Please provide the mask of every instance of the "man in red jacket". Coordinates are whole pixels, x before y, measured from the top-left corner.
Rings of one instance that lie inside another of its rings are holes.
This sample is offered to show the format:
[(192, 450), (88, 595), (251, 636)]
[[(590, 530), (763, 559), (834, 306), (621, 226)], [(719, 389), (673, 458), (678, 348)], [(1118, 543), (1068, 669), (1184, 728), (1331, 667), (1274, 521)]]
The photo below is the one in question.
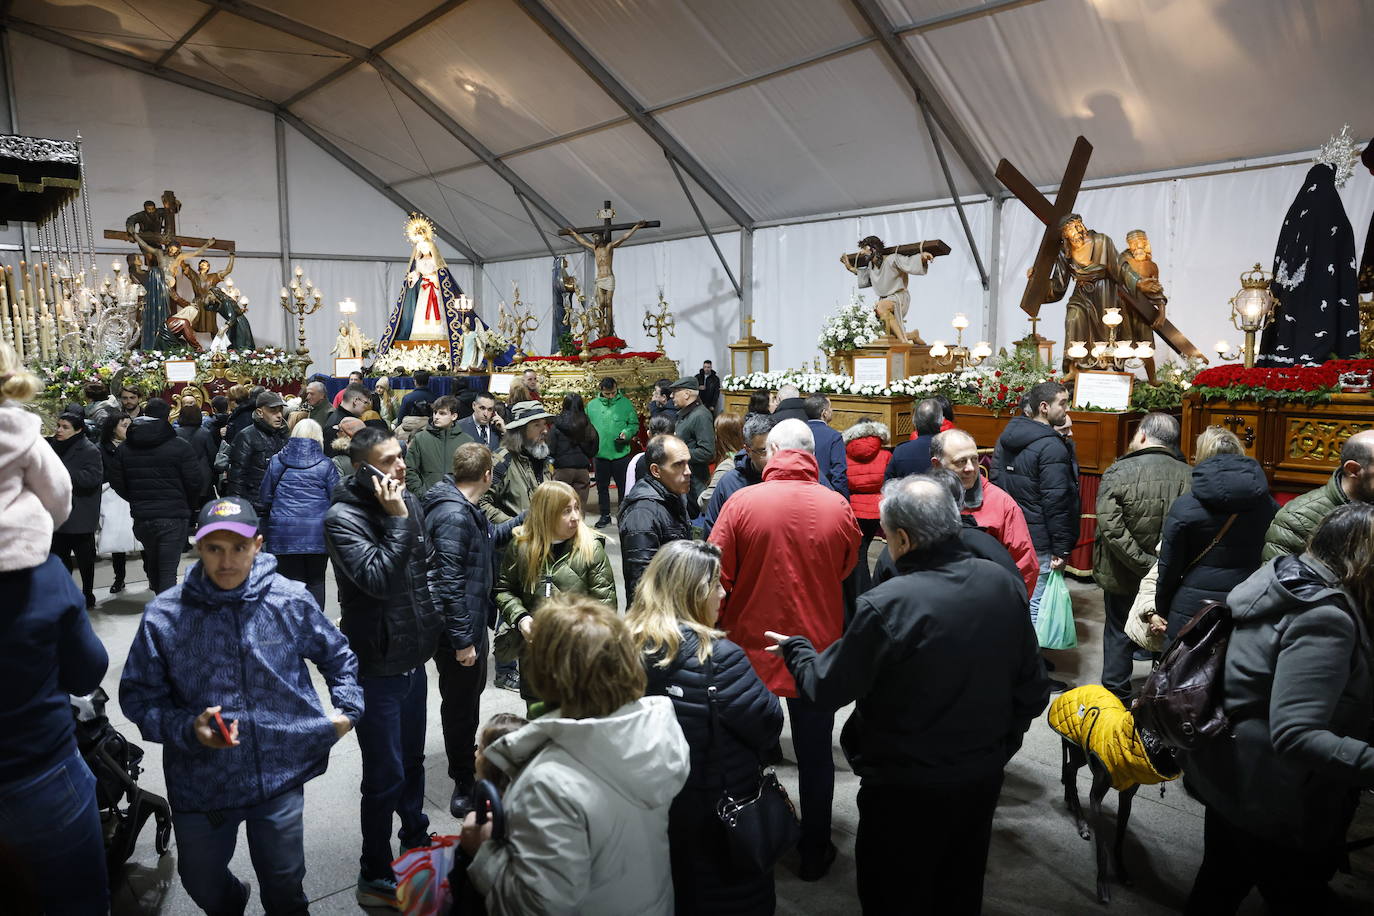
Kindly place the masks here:
[(764, 650), (772, 643), (763, 634), (770, 630), (807, 636), (820, 651), (841, 637), (844, 619), (842, 584), (856, 564), (861, 533), (847, 499), (819, 483), (812, 431), (800, 420), (788, 419), (776, 424), (766, 439), (767, 464), (760, 484), (737, 491), (725, 504), (709, 537), (722, 551), (722, 584), (728, 594), (720, 610), (719, 625), (744, 649), (759, 676), (774, 694), (786, 698), (799, 773), (802, 825), (800, 878), (811, 882), (824, 876), (837, 853), (829, 834), (834, 782), (832, 747), (833, 713), (800, 697), (782, 659)]
[(938, 434), (930, 441), (931, 466), (945, 468), (957, 474), (965, 489), (963, 514), (972, 517), (977, 526), (990, 534), (1007, 549), (1026, 583), (1028, 596), (1033, 594), (1039, 574), (1039, 563), (1025, 518), (1018, 504), (1003, 490), (984, 478), (980, 472), (978, 448), (972, 436), (956, 428)]

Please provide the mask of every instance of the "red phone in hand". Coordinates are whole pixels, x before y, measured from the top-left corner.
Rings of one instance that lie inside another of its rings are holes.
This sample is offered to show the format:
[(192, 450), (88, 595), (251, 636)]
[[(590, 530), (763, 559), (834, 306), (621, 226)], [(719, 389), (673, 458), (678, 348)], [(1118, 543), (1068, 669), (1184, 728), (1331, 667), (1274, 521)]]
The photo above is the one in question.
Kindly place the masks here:
[(231, 735), (229, 730), (221, 716), (220, 711), (213, 713), (215, 722), (226, 744), (232, 747), (235, 743)]

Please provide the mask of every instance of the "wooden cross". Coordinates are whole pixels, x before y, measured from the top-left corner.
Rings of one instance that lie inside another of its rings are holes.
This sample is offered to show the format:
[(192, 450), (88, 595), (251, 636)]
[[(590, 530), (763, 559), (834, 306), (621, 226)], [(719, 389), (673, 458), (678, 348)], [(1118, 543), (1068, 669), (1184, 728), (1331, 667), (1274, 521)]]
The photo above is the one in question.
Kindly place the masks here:
[[(1000, 160), (995, 173), (998, 180), (1046, 225), (1021, 302), (1019, 307), (1035, 321), (1048, 293), (1052, 271), (1063, 246), (1059, 222), (1072, 211), (1094, 147), (1082, 136), (1078, 136), (1052, 203), (1022, 173), (1005, 158)], [(1205, 358), (1201, 351), (1167, 319), (1156, 331), (1174, 351), (1185, 357)], [(1148, 322), (1153, 322), (1156, 316), (1156, 308), (1142, 297), (1122, 296)]]
[[(936, 257), (948, 255), (952, 249), (943, 241), (936, 239), (913, 243), (886, 247), (881, 250), (880, 254), (884, 256), (891, 255), (918, 255), (922, 253), (928, 253)], [(869, 256), (856, 253), (844, 255), (854, 267), (859, 268), (867, 266)]]
[(637, 226), (644, 228), (655, 228), (660, 226), (660, 221), (656, 220), (644, 221), (640, 223), (612, 223), (613, 211), (610, 200), (606, 200), (602, 206), (602, 224), (586, 227), (577, 227), (560, 229), (558, 235), (563, 236), (570, 236), (573, 232), (589, 237), (595, 236), (593, 241), (599, 245), (606, 245), (611, 243), (611, 232), (633, 229)]
[[(182, 204), (171, 190), (165, 190), (161, 198), (165, 215), (166, 232), (171, 241), (186, 249), (206, 247), (210, 250), (229, 252), (236, 251), (236, 243), (231, 240), (218, 239), (208, 246), (209, 239), (199, 237), (181, 236), (177, 235), (176, 214)], [(132, 243), (136, 242), (133, 234), (122, 230), (104, 230), (103, 235), (105, 239), (126, 241)], [(148, 238), (148, 233), (142, 233), (144, 241), (154, 247), (160, 247), (162, 242), (161, 238)]]

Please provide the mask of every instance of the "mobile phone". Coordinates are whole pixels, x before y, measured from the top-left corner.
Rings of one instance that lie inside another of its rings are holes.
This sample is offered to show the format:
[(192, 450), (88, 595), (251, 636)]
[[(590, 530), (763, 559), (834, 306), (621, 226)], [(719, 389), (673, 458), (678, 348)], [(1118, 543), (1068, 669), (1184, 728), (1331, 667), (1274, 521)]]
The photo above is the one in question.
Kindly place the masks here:
[(364, 462), (359, 467), (358, 474), (362, 479), (363, 486), (366, 492), (372, 492), (374, 487), (371, 479), (385, 480), (387, 476), (370, 463)]
[(227, 745), (234, 745), (234, 741), (229, 730), (224, 721), (219, 711), (216, 711), (213, 715), (216, 724), (224, 740)]

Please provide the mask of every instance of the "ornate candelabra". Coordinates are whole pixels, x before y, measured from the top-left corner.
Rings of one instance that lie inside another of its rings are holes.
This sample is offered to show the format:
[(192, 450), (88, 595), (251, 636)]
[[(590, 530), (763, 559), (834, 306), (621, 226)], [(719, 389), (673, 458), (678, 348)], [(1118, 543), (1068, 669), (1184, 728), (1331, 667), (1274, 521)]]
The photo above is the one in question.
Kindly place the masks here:
[(513, 299), (509, 312), (502, 306), (498, 320), (498, 329), (503, 337), (510, 340), (516, 351), (512, 361), (517, 364), (523, 362), (527, 355), (523, 346), (525, 335), (538, 329), (538, 320), (522, 301), (517, 283), (513, 283)]
[(964, 313), (956, 313), (951, 322), (956, 332), (956, 342), (952, 348), (941, 340), (932, 341), (929, 352), (930, 358), (938, 363), (960, 368), (968, 366), (976, 366), (992, 354), (992, 346), (986, 341), (978, 341), (971, 350), (962, 344), (962, 334), (969, 327), (970, 321)]
[(322, 305), (322, 292), (316, 288), (308, 278), (303, 278), (303, 270), (297, 265), (290, 287), (283, 287), (280, 292), (281, 305), (288, 313), (297, 317), (299, 325), (298, 331), (299, 343), (297, 354), (302, 357), (309, 355), (309, 349), (306, 344), (305, 317), (318, 311)]
[(584, 359), (590, 357), (590, 343), (599, 326), (599, 312), (595, 306), (589, 306), (584, 295), (579, 294), (578, 299), (580, 307), (568, 314), (567, 319), (570, 328), (575, 337), (581, 341), (580, 357)]
[(1143, 360), (1154, 356), (1153, 345), (1147, 341), (1141, 341), (1134, 344), (1129, 340), (1117, 341), (1116, 330), (1124, 319), (1118, 306), (1106, 309), (1102, 319), (1108, 330), (1108, 340), (1096, 341), (1090, 349), (1085, 341), (1072, 341), (1064, 354), (1077, 368), (1120, 371), (1139, 368)]
[(659, 289), (658, 312), (646, 311), (642, 325), (645, 334), (655, 336), (657, 352), (664, 353), (663, 338), (665, 332), (669, 335), (675, 337), (675, 317), (669, 309), (661, 288)]

